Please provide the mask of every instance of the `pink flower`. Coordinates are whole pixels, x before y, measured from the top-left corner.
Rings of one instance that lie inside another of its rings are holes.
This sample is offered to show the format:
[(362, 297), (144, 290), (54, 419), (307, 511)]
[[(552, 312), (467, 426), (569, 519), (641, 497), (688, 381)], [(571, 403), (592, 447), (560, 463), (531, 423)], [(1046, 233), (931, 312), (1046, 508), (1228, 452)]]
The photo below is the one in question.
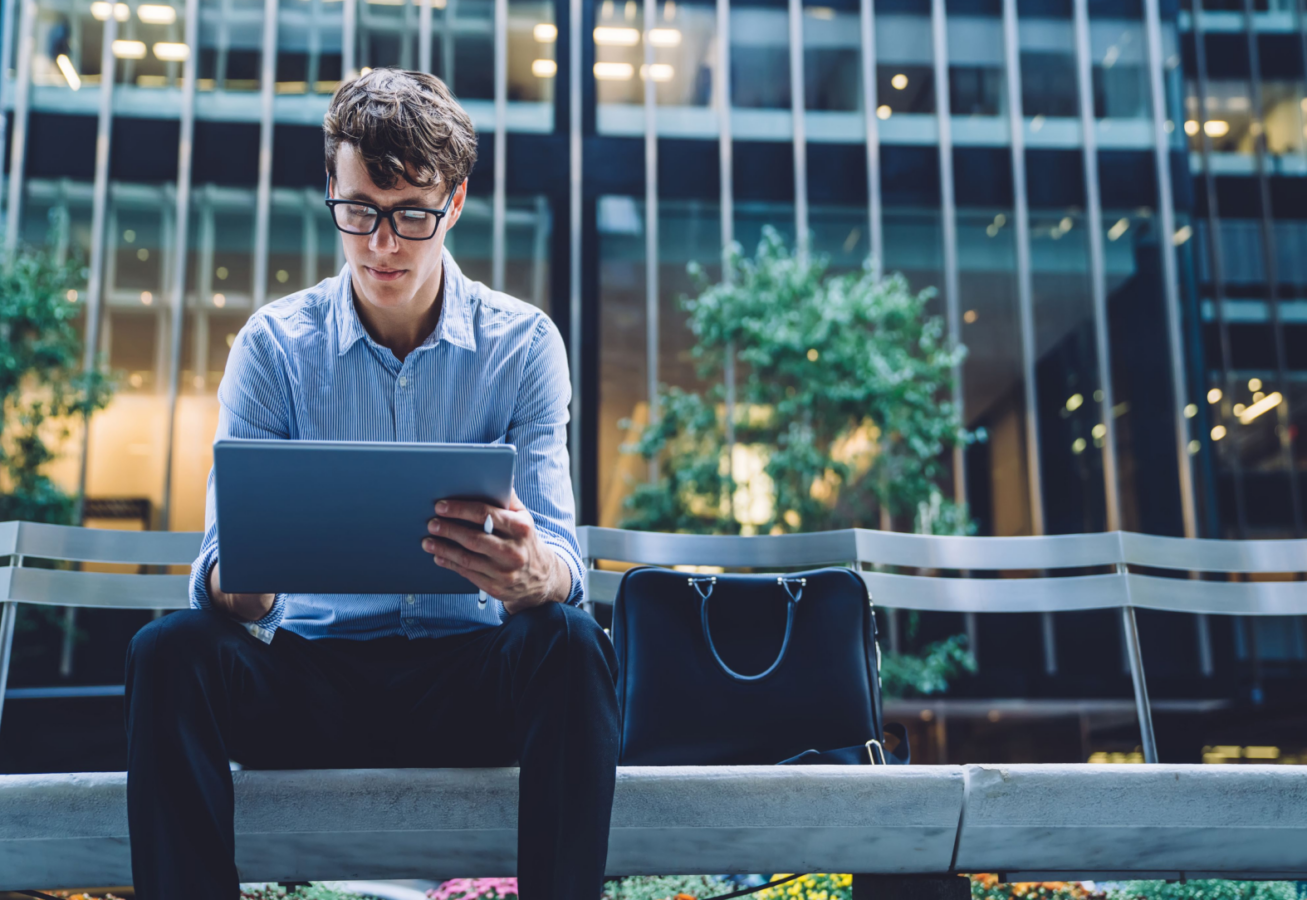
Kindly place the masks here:
[(433, 900), (516, 900), (518, 891), (516, 878), (483, 878), (479, 879), (452, 879), (441, 884), (438, 888), (427, 891), (427, 896)]

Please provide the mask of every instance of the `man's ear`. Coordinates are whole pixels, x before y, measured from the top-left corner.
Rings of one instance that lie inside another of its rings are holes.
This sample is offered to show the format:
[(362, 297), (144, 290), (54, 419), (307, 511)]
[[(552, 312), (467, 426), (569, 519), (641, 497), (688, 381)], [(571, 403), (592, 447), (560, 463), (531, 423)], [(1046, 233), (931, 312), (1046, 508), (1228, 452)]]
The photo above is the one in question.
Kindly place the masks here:
[(461, 215), (466, 198), (469, 179), (465, 178), (457, 190), (452, 200), (447, 220), (446, 230), (447, 232), (455, 226)]

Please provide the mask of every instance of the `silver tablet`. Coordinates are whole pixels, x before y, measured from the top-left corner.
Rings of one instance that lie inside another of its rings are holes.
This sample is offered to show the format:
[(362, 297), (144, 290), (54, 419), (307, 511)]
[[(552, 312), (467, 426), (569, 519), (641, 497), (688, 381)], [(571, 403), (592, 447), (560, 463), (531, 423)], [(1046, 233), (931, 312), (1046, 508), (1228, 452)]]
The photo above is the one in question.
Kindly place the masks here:
[(278, 440), (220, 440), (214, 448), (221, 590), (233, 593), (477, 593), (477, 588), (463, 577), (437, 565), (421, 545), (436, 502), (441, 499), (477, 499), (505, 509), (509, 503), (516, 452), (512, 445), (439, 444)]

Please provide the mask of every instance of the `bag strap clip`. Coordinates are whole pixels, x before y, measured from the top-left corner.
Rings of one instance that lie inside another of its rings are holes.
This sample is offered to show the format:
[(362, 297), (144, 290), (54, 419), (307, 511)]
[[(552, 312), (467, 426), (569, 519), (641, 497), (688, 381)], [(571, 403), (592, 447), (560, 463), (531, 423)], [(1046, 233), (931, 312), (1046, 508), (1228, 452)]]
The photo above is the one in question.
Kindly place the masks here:
[(689, 577), (687, 580), (689, 584), (703, 600), (707, 600), (711, 595), (717, 581), (716, 576), (701, 576), (699, 577)]
[[(796, 603), (801, 600), (804, 588), (807, 582), (807, 578), (797, 577), (786, 578), (785, 576), (778, 576), (777, 582), (785, 591), (792, 601)], [(797, 584), (797, 592), (793, 587)]]
[[(869, 755), (871, 765), (887, 765), (884, 748), (880, 741), (873, 739), (866, 742), (865, 746)], [(877, 759), (877, 750), (879, 753), (879, 759)]]

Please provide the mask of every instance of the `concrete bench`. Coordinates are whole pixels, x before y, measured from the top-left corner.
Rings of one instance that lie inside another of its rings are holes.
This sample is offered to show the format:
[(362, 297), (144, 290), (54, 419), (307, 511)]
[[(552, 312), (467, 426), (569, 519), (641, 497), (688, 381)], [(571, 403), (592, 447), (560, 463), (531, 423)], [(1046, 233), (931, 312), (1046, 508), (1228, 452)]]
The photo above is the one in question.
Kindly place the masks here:
[[(613, 874), (808, 871), (854, 872), (857, 897), (871, 896), (865, 878), (993, 870), (1021, 877), (1307, 877), (1307, 769), (1287, 766), (1106, 766), (1067, 765), (886, 768), (633, 768), (620, 770), (608, 868)], [(609, 563), (783, 569), (848, 564), (861, 574), (878, 605), (893, 609), (948, 610), (966, 614), (1119, 608), (1145, 757), (1157, 759), (1134, 609), (1138, 607), (1212, 615), (1307, 615), (1307, 541), (1204, 541), (1115, 533), (1033, 538), (932, 537), (859, 530), (750, 538), (665, 535), (582, 527), (578, 533), (588, 566), (588, 603), (611, 603), (621, 576)], [(237, 847), (242, 876), (250, 881), (503, 875), (515, 870), (516, 770), (237, 772)], [(0, 605), (0, 704), (4, 698), (17, 603), (148, 609), (185, 607), (185, 575), (115, 574), (31, 567), (27, 559), (162, 566), (188, 564), (198, 551), (198, 534), (122, 532), (0, 522)], [(0, 889), (122, 883), (129, 881), (123, 774), (0, 776)], [(955, 878), (932, 882), (946, 891), (897, 891), (898, 897), (965, 898)]]
[[(1307, 878), (1307, 766), (1015, 766), (620, 768), (607, 864), (610, 874), (761, 872), (850, 872), (881, 875), (998, 871), (1010, 880), (1092, 878)], [(237, 859), (243, 881), (279, 881), (503, 876), (515, 872), (517, 775), (516, 769), (445, 770), (249, 771), (235, 772)], [(123, 773), (0, 776), (0, 890), (131, 883)]]

